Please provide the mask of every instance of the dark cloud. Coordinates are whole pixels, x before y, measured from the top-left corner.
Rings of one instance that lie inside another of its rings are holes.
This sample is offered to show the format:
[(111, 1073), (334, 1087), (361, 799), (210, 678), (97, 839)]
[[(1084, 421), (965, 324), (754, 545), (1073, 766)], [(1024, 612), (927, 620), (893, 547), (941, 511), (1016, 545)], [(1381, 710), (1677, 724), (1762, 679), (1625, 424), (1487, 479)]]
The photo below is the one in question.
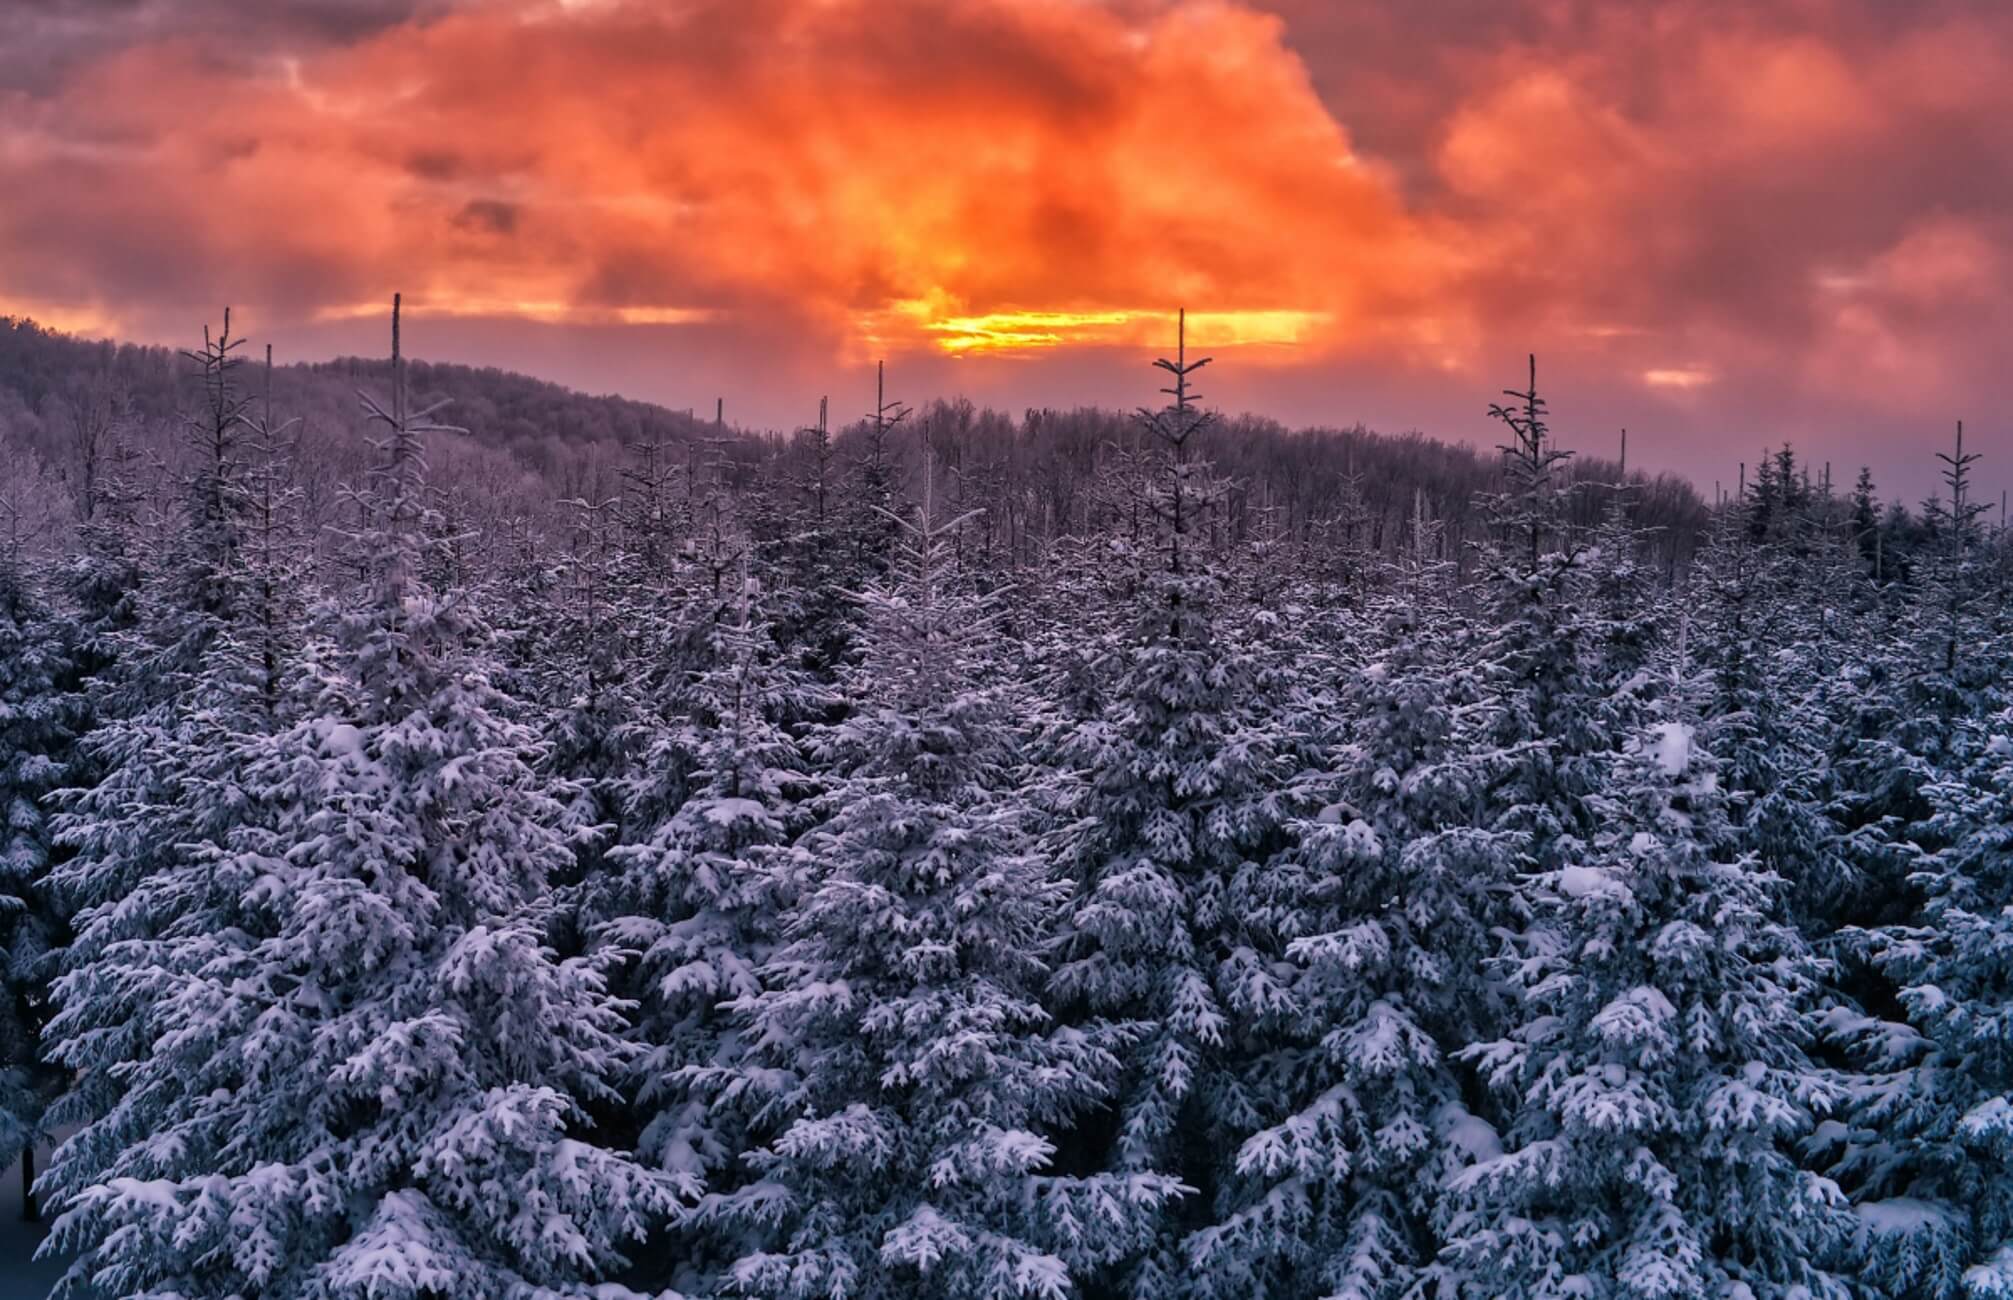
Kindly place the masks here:
[(520, 209), (514, 203), (496, 199), (472, 199), (453, 217), (453, 224), (460, 229), (507, 236), (516, 233)]
[(450, 151), (438, 150), (419, 150), (409, 156), (406, 166), (413, 176), (428, 181), (451, 181), (462, 175), (464, 168), (463, 160)]
[(221, 0), (10, 0), (6, 7), (5, 38), (0, 40), (0, 99), (11, 93), (42, 96), (54, 93), (79, 66), (134, 46), (169, 41), (186, 41), (204, 46), (221, 66), (239, 66), (279, 53), (299, 54), (356, 41), (407, 22), (440, 14), (451, 7), (451, 0)]

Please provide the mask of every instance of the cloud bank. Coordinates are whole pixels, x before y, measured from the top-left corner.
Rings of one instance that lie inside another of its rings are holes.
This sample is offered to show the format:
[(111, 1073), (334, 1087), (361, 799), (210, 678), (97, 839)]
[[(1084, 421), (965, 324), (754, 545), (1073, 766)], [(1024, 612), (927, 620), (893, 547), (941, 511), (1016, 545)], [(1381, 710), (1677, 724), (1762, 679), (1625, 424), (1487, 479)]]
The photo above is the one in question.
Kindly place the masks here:
[(1187, 304), (1200, 343), (1226, 353), (1224, 398), (1309, 417), (1476, 433), (1475, 408), (1536, 349), (1588, 439), (1618, 423), (1665, 433), (1668, 463), (1697, 473), (1784, 435), (1852, 460), (1989, 409), (2006, 329), (2013, 204), (2013, 13), (1985, 3), (1807, 0), (1622, 7), (1543, 0), (1417, 6), (1203, 0), (577, 0), (323, 1), (246, 11), (209, 0), (73, 0), (28, 21), (0, 59), (0, 303), (71, 328), (175, 339), (227, 298), (297, 354), (362, 340), (394, 287), (461, 353), (674, 401), (742, 391), (754, 419), (883, 353), (908, 366), (918, 393), (947, 386), (1022, 403), (1151, 387), (1123, 371)]

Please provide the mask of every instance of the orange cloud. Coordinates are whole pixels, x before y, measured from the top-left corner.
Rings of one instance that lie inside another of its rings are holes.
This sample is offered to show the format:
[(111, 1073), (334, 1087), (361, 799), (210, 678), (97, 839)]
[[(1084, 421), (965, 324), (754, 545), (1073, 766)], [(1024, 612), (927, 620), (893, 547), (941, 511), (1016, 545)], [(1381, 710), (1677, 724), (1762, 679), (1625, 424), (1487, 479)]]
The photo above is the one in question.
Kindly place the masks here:
[[(1362, 161), (1313, 92), (1277, 18), (1232, 4), (1175, 4), (1135, 18), (1079, 0), (987, 0), (951, 6), (914, 0), (756, 1), (728, 6), (490, 4), (303, 57), (279, 53), (221, 86), (202, 46), (175, 42), (133, 48), (89, 68), (41, 113), (43, 130), (15, 133), (17, 159), (59, 172), (94, 196), (132, 195), (105, 224), (142, 221), (190, 267), (162, 288), (269, 295), (284, 312), (325, 315), (400, 282), (418, 307), (530, 317), (689, 320), (732, 311), (782, 312), (843, 341), (962, 349), (1039, 347), (1087, 335), (1061, 319), (1162, 314), (1185, 302), (1204, 304), (1256, 343), (1415, 338), (1458, 261), (1409, 217), (1391, 183)], [(94, 285), (58, 271), (43, 291), (115, 312), (133, 287), (116, 275)], [(36, 279), (34, 210), (5, 219), (9, 284)], [(162, 105), (215, 103), (160, 129)]]
[(755, 387), (888, 351), (930, 383), (1022, 400), (1135, 397), (1143, 377), (1097, 387), (1085, 373), (1165, 338), (1167, 314), (1187, 305), (1199, 346), (1236, 352), (1211, 394), (1295, 416), (1476, 431), (1477, 401), (1530, 348), (1579, 401), (1558, 406), (1566, 423), (1664, 425), (1689, 454), (1725, 454), (1705, 433), (1721, 426), (1819, 438), (1912, 408), (1979, 406), (1995, 396), (2013, 255), (2013, 12), (1967, 0), (1703, 0), (1655, 7), (1479, 0), (1400, 6), (1301, 0), (301, 0), (246, 13), (228, 0), (151, 0), (140, 26), (123, 3), (81, 1), (62, 22), (29, 21), (0, 53), (0, 308), (146, 338), (176, 338), (227, 299), (279, 338), (351, 339), (395, 287), (471, 355), (661, 397), (670, 383)]

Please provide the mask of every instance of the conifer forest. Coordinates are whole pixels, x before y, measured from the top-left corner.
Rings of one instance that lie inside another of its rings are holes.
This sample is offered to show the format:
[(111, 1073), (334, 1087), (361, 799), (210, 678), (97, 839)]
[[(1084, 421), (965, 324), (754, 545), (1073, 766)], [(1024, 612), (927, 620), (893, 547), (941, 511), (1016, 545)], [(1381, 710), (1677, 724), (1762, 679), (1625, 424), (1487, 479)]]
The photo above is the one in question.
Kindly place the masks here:
[(1474, 397), (1500, 445), (1480, 452), (1354, 431), (1298, 434), (1218, 412), (1203, 390), (1216, 372), (1169, 320), (1167, 358), (1138, 373), (1142, 410), (1000, 413), (896, 401), (900, 366), (787, 435), (420, 362), (426, 317), (392, 310), (389, 357), (276, 368), (223, 317), (184, 352), (90, 344), (7, 321), (0, 524), (0, 1145), (70, 1297), (166, 1300), (925, 1300), (1828, 1300), (2013, 1296), (2013, 546), (1960, 425), (1932, 438), (1942, 487), (1915, 506), (1773, 447), (1713, 494), (1565, 449), (1551, 431), (1542, 356)]

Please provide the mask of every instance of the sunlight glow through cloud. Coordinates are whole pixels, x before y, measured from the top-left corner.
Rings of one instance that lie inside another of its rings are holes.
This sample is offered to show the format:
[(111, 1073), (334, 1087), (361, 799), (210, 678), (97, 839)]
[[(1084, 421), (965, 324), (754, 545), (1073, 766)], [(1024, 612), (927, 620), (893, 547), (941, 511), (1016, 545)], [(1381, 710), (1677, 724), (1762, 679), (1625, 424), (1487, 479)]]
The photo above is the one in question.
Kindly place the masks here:
[(1642, 376), (1644, 383), (1654, 388), (1686, 390), (1698, 388), (1710, 384), (1713, 380), (1713, 374), (1703, 367), (1663, 367), (1645, 370)]

